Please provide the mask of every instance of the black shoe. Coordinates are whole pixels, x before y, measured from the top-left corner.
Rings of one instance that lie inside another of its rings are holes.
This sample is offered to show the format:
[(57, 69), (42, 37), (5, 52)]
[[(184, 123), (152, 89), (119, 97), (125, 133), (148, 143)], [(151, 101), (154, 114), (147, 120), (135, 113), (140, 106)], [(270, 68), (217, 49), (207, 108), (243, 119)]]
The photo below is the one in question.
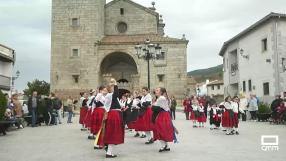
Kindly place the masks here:
[(225, 129), (223, 130), (221, 131), (228, 131)]
[(103, 149), (103, 147), (94, 147), (94, 150), (98, 150)]
[(135, 137), (139, 137), (140, 136), (139, 133), (137, 133), (133, 136)]
[(106, 158), (116, 158), (118, 156), (116, 155), (110, 155), (106, 154)]
[(87, 131), (87, 129), (83, 128), (81, 128), (81, 131)]
[(151, 139), (147, 142), (144, 143), (147, 144), (153, 144), (155, 142), (153, 141), (155, 140)]
[(105, 145), (104, 149), (107, 153), (108, 147), (109, 146), (106, 146)]
[(235, 134), (238, 135), (239, 135), (239, 132), (237, 130)]
[(170, 151), (170, 147), (169, 149), (166, 145), (164, 148), (159, 149), (159, 152)]
[(143, 135), (139, 138), (146, 138), (146, 135)]
[(90, 140), (94, 140), (96, 138), (93, 136), (88, 136), (89, 141)]

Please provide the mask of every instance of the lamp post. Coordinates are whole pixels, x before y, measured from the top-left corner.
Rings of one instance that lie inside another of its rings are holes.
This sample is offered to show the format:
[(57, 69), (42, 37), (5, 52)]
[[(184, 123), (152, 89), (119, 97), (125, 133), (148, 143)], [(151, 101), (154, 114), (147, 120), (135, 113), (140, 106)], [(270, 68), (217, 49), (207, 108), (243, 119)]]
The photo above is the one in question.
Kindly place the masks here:
[(148, 79), (148, 87), (150, 90), (150, 60), (156, 60), (164, 56), (164, 52), (161, 49), (163, 48), (159, 45), (161, 44), (155, 44), (151, 43), (149, 39), (145, 39), (147, 40), (142, 45), (138, 44), (135, 46), (136, 52), (137, 57), (138, 55), (138, 59), (143, 59), (147, 61), (147, 65)]
[(16, 76), (12, 76), (11, 79), (12, 82), (11, 87), (11, 94), (12, 96), (12, 91), (14, 87), (14, 83), (17, 78), (19, 78), (20, 74), (20, 72), (18, 69), (16, 72)]

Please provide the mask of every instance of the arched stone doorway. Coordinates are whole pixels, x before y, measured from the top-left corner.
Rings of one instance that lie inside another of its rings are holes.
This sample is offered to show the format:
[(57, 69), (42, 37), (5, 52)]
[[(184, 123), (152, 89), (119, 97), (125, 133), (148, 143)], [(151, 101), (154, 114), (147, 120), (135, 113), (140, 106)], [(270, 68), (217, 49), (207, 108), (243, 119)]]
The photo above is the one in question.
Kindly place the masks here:
[(120, 94), (122, 94), (130, 92), (136, 89), (136, 84), (138, 87), (139, 81), (138, 83), (139, 79), (137, 79), (138, 75), (138, 71), (136, 63), (132, 57), (129, 54), (121, 52), (115, 52), (106, 56), (103, 60), (100, 67), (101, 75), (101, 80), (102, 84), (106, 84), (111, 77), (115, 78), (117, 80), (120, 91)]

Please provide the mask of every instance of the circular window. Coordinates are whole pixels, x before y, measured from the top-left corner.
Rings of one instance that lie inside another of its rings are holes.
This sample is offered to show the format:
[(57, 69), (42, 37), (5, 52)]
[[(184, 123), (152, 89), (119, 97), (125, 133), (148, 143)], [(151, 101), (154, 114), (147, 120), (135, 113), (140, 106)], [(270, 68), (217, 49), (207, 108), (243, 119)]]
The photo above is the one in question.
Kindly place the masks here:
[(119, 33), (125, 33), (127, 30), (127, 24), (124, 22), (119, 22), (117, 26), (117, 29)]

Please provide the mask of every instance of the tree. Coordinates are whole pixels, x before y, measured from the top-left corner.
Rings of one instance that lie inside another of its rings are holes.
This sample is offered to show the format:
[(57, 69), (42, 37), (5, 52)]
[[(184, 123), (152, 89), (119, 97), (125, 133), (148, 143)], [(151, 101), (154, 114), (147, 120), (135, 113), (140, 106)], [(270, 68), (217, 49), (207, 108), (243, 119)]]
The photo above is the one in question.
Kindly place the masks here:
[(0, 89), (0, 121), (4, 119), (4, 114), (6, 110), (7, 105), (7, 101), (8, 101), (5, 96)]
[(28, 88), (24, 90), (24, 94), (27, 96), (33, 95), (32, 94), (33, 91), (37, 91), (38, 93), (38, 95), (49, 95), (50, 91), (50, 84), (43, 80), (44, 81), (41, 81), (37, 79), (33, 80), (32, 82), (28, 82), (27, 85)]

